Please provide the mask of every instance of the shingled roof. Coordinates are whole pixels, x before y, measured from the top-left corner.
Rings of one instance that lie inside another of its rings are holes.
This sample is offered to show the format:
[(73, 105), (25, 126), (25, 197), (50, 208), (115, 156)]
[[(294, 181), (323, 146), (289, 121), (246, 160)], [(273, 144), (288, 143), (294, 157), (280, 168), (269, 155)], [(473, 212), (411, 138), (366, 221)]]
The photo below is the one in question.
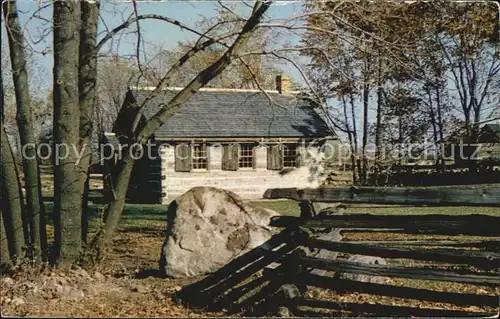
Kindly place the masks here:
[[(313, 138), (332, 136), (336, 135), (328, 127), (326, 123), (310, 105), (307, 101), (288, 95), (283, 95), (271, 92), (267, 94), (280, 106), (271, 104), (267, 95), (257, 91), (229, 90), (210, 90), (199, 90), (181, 110), (169, 119), (155, 134), (156, 138), (198, 138), (245, 137), (257, 138), (264, 137)], [(177, 91), (173, 90), (164, 90), (145, 104), (144, 116), (148, 119), (173, 98)], [(140, 105), (151, 92), (147, 90), (138, 90), (131, 93), (135, 100), (135, 105)]]

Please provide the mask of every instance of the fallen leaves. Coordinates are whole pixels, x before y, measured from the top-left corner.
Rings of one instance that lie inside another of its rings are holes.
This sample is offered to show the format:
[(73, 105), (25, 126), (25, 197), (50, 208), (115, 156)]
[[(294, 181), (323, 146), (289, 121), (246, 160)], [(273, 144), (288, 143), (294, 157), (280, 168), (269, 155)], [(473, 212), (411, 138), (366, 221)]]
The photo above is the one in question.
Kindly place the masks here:
[[(161, 278), (158, 274), (158, 259), (164, 238), (165, 222), (146, 220), (139, 223), (142, 227), (148, 227), (148, 233), (141, 232), (138, 224), (128, 220), (121, 228), (114, 241), (114, 248), (101, 266), (97, 269), (88, 270), (77, 269), (68, 273), (58, 272), (29, 277), (20, 274), (12, 278), (1, 278), (0, 304), (4, 315), (31, 316), (70, 317), (210, 317), (222, 316), (222, 313), (209, 313), (185, 308), (174, 301), (173, 295), (194, 280), (177, 280)], [(425, 308), (479, 312), (496, 311), (486, 307), (459, 307), (451, 304), (434, 302), (423, 302), (418, 300), (388, 297), (358, 293), (340, 293), (330, 290), (309, 287), (307, 297), (318, 299), (331, 300), (343, 303), (380, 304)], [(443, 282), (390, 278), (387, 284), (393, 285), (452, 292), (494, 295), (500, 295), (500, 288), (495, 289), (463, 284)], [(447, 240), (456, 239), (449, 236), (405, 235), (390, 233), (352, 233), (344, 233), (345, 240), (420, 240), (424, 239)], [(69, 296), (53, 294), (42, 295), (38, 298), (33, 298), (28, 294), (36, 287), (43, 288), (44, 282), (49, 280), (56, 284), (81, 290), (85, 295), (77, 294), (77, 302)], [(424, 266), (421, 262), (402, 259), (397, 261), (405, 265)], [(340, 309), (337, 315), (353, 315)], [(446, 267), (441, 264), (433, 264), (434, 267)], [(324, 313), (330, 317), (334, 313)]]

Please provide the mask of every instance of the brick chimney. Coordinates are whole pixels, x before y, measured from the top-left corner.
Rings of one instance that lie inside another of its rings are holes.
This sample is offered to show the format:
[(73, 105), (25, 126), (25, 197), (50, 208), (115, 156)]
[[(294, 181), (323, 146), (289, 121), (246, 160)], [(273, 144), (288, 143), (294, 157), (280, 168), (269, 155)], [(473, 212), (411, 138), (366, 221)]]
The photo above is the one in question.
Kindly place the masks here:
[(276, 78), (276, 90), (280, 93), (278, 94), (283, 94), (288, 93), (292, 91), (292, 87), (293, 85), (292, 81), (290, 77), (285, 75), (277, 75)]

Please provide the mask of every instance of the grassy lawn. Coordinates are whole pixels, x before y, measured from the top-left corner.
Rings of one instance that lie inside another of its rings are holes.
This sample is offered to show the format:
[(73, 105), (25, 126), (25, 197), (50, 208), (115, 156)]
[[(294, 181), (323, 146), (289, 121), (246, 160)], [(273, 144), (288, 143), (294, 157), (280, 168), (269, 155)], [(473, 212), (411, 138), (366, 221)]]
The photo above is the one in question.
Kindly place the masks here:
[[(500, 208), (496, 207), (476, 207), (456, 206), (434, 207), (417, 207), (409, 206), (407, 207), (348, 207), (346, 213), (352, 214), (357, 213), (367, 213), (381, 215), (412, 214), (414, 215), (433, 214), (463, 215), (466, 214), (482, 214), (494, 216), (500, 216)], [(168, 205), (151, 204), (126, 204), (122, 218), (122, 222), (129, 223), (134, 220), (155, 221), (166, 221), (166, 214), (168, 209)], [(300, 210), (297, 201), (284, 199), (286, 200), (260, 200), (250, 201), (250, 204), (273, 210), (283, 215), (296, 216), (300, 216)], [(90, 204), (88, 212), (92, 219), (101, 215), (104, 209), (104, 205), (96, 204)], [(50, 223), (50, 213), (52, 210), (52, 202), (46, 202), (46, 207), (48, 212)]]
[[(438, 214), (458, 215), (469, 214), (482, 214), (494, 216), (500, 216), (500, 208), (490, 207), (412, 207), (348, 207), (346, 213), (350, 214), (363, 213), (382, 215), (409, 214), (407, 215)], [(166, 227), (166, 216), (168, 209), (168, 205), (150, 204), (126, 204), (120, 224), (120, 227), (136, 227), (140, 226), (147, 227)], [(300, 216), (300, 210), (297, 202), (293, 200), (256, 200), (249, 202), (253, 205), (273, 210), (283, 215), (296, 216)], [(98, 204), (90, 204), (87, 212), (90, 217), (90, 231), (97, 229), (99, 223), (104, 210), (104, 205)], [(48, 223), (52, 224), (51, 216), (52, 206), (52, 202), (46, 202), (46, 206), (48, 214)]]
[[(117, 302), (112, 291), (96, 295), (89, 296), (77, 303), (63, 300), (49, 303), (43, 300), (35, 305), (27, 304), (24, 313), (28, 315), (58, 316), (79, 315), (85, 310), (89, 315), (112, 317), (145, 315), (149, 317), (176, 316), (185, 317), (195, 315), (214, 317), (216, 315), (200, 312), (196, 313), (173, 302), (169, 295), (190, 281), (183, 280), (164, 279), (155, 275), (158, 271), (158, 261), (166, 230), (168, 205), (126, 204), (120, 224), (107, 255), (98, 267), (100, 272), (111, 277), (105, 282), (98, 285), (114, 283), (127, 288), (117, 296), (122, 302)], [(308, 295), (318, 298), (350, 303), (366, 303), (455, 310), (464, 310), (462, 306), (434, 302), (422, 302), (417, 300), (379, 296), (360, 293), (344, 293), (326, 289), (308, 287)], [(346, 213), (369, 213), (386, 215), (397, 214), (477, 214), (500, 215), (499, 208), (475, 207), (361, 207), (348, 207)], [(499, 289), (445, 282), (397, 278), (389, 278), (387, 284), (393, 285), (462, 293), (498, 295)], [(345, 231), (343, 241), (403, 240), (481, 240), (481, 237), (414, 234), (410, 235), (399, 233)], [(292, 200), (259, 200), (250, 202), (251, 204), (274, 210), (284, 215), (299, 216), (299, 208), (297, 202)], [(92, 204), (87, 211), (90, 217), (89, 238), (91, 238), (101, 222), (104, 204)], [(434, 264), (424, 261), (400, 259), (397, 264), (414, 267), (421, 267), (425, 266), (442, 267), (439, 263)], [(135, 285), (149, 286), (149, 292), (141, 294), (129, 289)], [(52, 203), (47, 202), (49, 236), (52, 237), (51, 215)], [(492, 312), (496, 309), (469, 306), (468, 310)], [(350, 254), (340, 254), (338, 258), (347, 258)], [(394, 259), (386, 259), (388, 263), (396, 263)]]
[(251, 204), (276, 211), (282, 215), (295, 216), (300, 216), (300, 210), (297, 201), (284, 199), (285, 200), (262, 200), (254, 201), (250, 202)]

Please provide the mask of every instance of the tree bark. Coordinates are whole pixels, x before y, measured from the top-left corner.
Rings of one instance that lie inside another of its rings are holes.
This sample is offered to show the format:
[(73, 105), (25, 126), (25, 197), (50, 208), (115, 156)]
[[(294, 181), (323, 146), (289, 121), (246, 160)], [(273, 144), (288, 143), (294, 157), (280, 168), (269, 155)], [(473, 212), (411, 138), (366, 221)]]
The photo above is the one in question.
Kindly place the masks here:
[(358, 185), (359, 179), (361, 175), (361, 165), (359, 156), (358, 135), (356, 120), (357, 120), (356, 115), (354, 99), (354, 94), (351, 92), (349, 96), (350, 100), (351, 112), (352, 123), (353, 141), (352, 151), (353, 155), (351, 160), (353, 164), (353, 183)]
[(99, 13), (99, 2), (82, 1), (81, 4), (81, 21), (82, 25), (80, 33), (79, 80), (79, 98), (80, 120), (80, 129), (79, 133), (80, 141), (80, 148), (83, 152), (78, 166), (79, 172), (79, 186), (81, 190), (82, 222), (82, 230), (81, 234), (82, 242), (86, 243), (88, 227), (87, 215), (86, 213), (88, 197), (89, 173), (92, 157), (92, 136), (93, 128), (92, 123), (96, 98), (97, 66), (97, 53), (96, 49), (97, 41), (97, 29)]
[(124, 206), (129, 183), (135, 161), (130, 157), (127, 150), (125, 157), (118, 163), (118, 172), (113, 191), (113, 200), (108, 205), (104, 214), (105, 218), (105, 227), (99, 231), (94, 238), (91, 245), (92, 248), (95, 252), (97, 259), (100, 259), (103, 255), (105, 249), (118, 225)]
[(54, 41), (54, 92), (53, 96), (54, 110), (54, 201), (54, 227), (55, 231), (54, 254), (54, 261), (64, 267), (70, 265), (78, 259), (81, 247), (81, 235), (82, 211), (81, 198), (83, 184), (79, 182), (80, 178), (77, 156), (75, 150), (80, 147), (79, 128), (80, 121), (78, 79), (79, 69), (80, 1), (55, 1), (53, 12), (54, 29), (53, 33)]
[(2, 216), (3, 212), (3, 210), (0, 206), (0, 260), (0, 266), (8, 265), (12, 264), (9, 253), (8, 247), (9, 247), (6, 233), (4, 225)]
[(27, 208), (26, 215), (29, 227), (30, 252), (33, 258), (38, 258), (41, 251), (46, 253), (47, 249), (47, 241), (46, 237), (44, 209), (39, 176), (38, 162), (36, 152), (36, 142), (33, 124), (30, 95), (28, 82), (26, 54), (24, 46), (24, 37), (19, 19), (15, 0), (10, 0), (3, 3), (3, 11), (6, 23), (13, 77), (13, 81), (15, 90), (17, 111), (17, 121), (22, 149), (21, 154), (23, 166), (25, 182)]
[(379, 49), (378, 63), (377, 82), (377, 103), (376, 116), (375, 139), (375, 144), (376, 152), (375, 156), (374, 179), (375, 185), (378, 186), (378, 178), (380, 167), (381, 144), (382, 126), (382, 101), (383, 97), (382, 90), (383, 92), (382, 81), (382, 59), (380, 51)]
[(427, 87), (424, 87), (423, 89), (427, 95), (429, 111), (429, 115), (433, 131), (433, 141), (435, 146), (438, 150), (437, 157), (435, 162), (436, 166), (439, 166), (441, 159), (441, 154), (439, 146), (438, 129), (438, 125), (434, 108), (431, 89)]
[[(0, 251), (1, 255), (0, 265), (8, 265), (12, 264), (9, 253), (9, 247), (10, 247), (6, 232), (5, 226), (3, 222), (3, 214), (5, 204), (7, 200), (5, 196), (3, 185), (4, 185), (4, 179), (3, 174), (0, 177), (0, 231)], [(3, 77), (0, 71), (0, 120), (3, 124), (4, 116), (4, 102), (3, 81)], [(3, 129), (0, 135), (4, 133)], [(0, 10), (2, 10), (2, 6), (0, 6)], [(3, 164), (3, 157), (2, 162)]]
[[(82, 227), (81, 236), (82, 244), (86, 245), (87, 244), (88, 230), (88, 202), (90, 182), (90, 178), (88, 175), (85, 181), (84, 185), (82, 197)], [(90, 171), (89, 169), (89, 173), (90, 175)]]
[[(224, 55), (211, 65), (202, 71), (163, 108), (154, 115), (139, 131), (134, 133), (130, 140), (144, 145), (153, 133), (182, 107), (196, 92), (219, 74), (230, 65), (232, 56), (237, 54), (248, 40), (254, 30), (259, 23), (261, 18), (270, 6), (271, 2), (256, 1), (252, 15), (246, 22), (237, 38), (224, 54)], [(125, 200), (127, 189), (134, 164), (134, 160), (130, 156), (130, 152), (127, 152), (120, 164), (117, 177), (114, 193), (114, 199), (108, 206), (105, 213), (106, 217), (105, 227), (95, 236), (92, 246), (97, 250), (98, 257), (102, 254), (103, 250), (110, 241), (121, 217)]]
[(355, 154), (356, 150), (354, 145), (353, 136), (353, 131), (354, 131), (349, 124), (349, 120), (347, 106), (347, 102), (344, 96), (341, 96), (342, 103), (344, 116), (345, 126), (347, 133), (349, 142), (350, 150), (350, 159), (352, 168), (352, 172), (353, 184), (357, 184), (356, 163), (356, 158)]
[(17, 167), (8, 138), (5, 131), (2, 120), (1, 124), (1, 145), (0, 178), (2, 181), (2, 213), (11, 260), (16, 263), (23, 259), (23, 249), (25, 245), (25, 241), (22, 216), (23, 212), (22, 195)]
[[(439, 141), (442, 143), (444, 139), (443, 125), (442, 110), (441, 95), (441, 91), (439, 87), (436, 87), (436, 101), (437, 117), (437, 121), (438, 131)], [(442, 153), (442, 149), (440, 146), (439, 148), (439, 167), (440, 171), (444, 171), (445, 167), (445, 165), (444, 154)]]
[[(363, 95), (363, 121), (362, 144), (362, 171), (361, 169), (362, 174), (361, 179), (364, 186), (367, 182), (368, 170), (368, 161), (366, 151), (366, 147), (368, 143), (369, 125), (368, 119), (369, 101), (369, 90), (370, 90), (368, 82), (368, 76), (369, 75), (365, 74), (362, 97)], [(364, 72), (367, 72), (366, 68)]]

